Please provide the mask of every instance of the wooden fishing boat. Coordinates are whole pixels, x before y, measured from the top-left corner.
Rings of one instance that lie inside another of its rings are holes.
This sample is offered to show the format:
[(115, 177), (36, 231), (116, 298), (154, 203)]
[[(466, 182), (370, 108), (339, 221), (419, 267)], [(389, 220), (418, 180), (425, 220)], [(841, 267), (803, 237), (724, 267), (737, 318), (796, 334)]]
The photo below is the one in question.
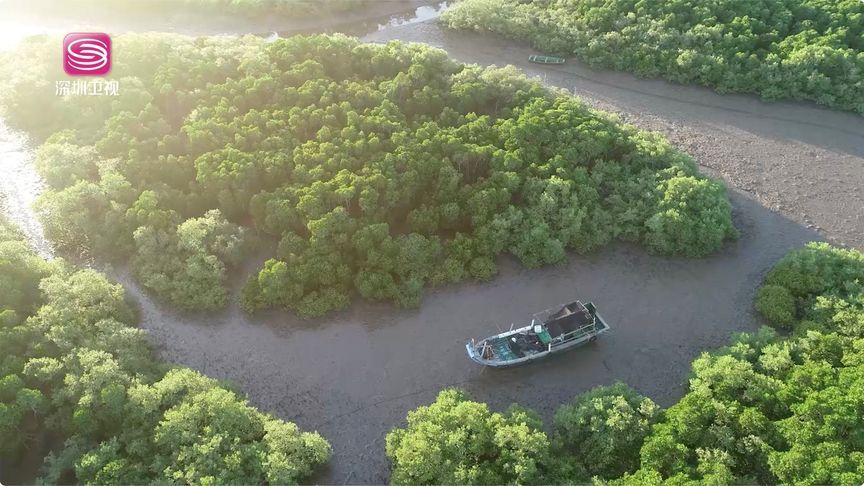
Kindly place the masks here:
[(530, 62), (542, 64), (564, 64), (565, 60), (564, 58), (542, 55), (531, 55), (527, 58)]
[(550, 355), (572, 349), (582, 344), (596, 340), (597, 336), (608, 331), (609, 327), (592, 303), (583, 304), (578, 301), (555, 307), (534, 314), (530, 324), (489, 337), (478, 342), (473, 339), (465, 345), (469, 358), (479, 364), (494, 367), (504, 367), (524, 364), (544, 358)]

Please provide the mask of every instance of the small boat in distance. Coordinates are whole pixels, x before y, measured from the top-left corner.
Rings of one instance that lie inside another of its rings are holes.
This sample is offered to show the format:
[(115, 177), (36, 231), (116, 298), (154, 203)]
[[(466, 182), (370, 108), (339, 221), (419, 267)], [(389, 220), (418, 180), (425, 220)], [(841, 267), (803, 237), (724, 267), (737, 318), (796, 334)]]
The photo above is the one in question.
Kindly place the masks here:
[(569, 304), (558, 306), (536, 313), (529, 325), (498, 334), (476, 342), (473, 339), (465, 345), (469, 358), (479, 364), (494, 367), (504, 367), (522, 364), (538, 360), (555, 353), (571, 349), (587, 342), (593, 342), (597, 336), (609, 330), (609, 326), (598, 313), (593, 303), (582, 304), (579, 300)]
[(531, 55), (527, 58), (530, 62), (542, 64), (564, 64), (566, 59), (558, 57), (541, 55)]

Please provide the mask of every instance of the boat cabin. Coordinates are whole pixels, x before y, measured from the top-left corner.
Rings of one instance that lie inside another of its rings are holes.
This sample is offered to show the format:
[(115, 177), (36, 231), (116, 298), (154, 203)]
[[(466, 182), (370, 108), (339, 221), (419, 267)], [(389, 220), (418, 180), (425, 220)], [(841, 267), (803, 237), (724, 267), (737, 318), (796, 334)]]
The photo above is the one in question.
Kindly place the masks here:
[(557, 347), (582, 338), (586, 339), (592, 337), (596, 333), (595, 316), (582, 302), (576, 302), (543, 311), (534, 315), (531, 324), (522, 328), (485, 339), (477, 346), (480, 359), (495, 361), (517, 361), (523, 358), (552, 352)]

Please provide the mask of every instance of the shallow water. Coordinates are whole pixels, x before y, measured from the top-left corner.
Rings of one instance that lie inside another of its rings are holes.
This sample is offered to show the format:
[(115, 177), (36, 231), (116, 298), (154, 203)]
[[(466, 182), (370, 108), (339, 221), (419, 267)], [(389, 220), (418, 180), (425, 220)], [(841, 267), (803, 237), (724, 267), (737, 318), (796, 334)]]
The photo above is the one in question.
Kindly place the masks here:
[(336, 25), (324, 28), (314, 27), (303, 29), (294, 28), (287, 31), (271, 32), (268, 38), (274, 40), (281, 36), (294, 35), (302, 33), (338, 32), (356, 36), (362, 36), (384, 31), (397, 27), (402, 27), (420, 23), (435, 19), (447, 8), (450, 2), (445, 1), (422, 5), (388, 17), (382, 17)]
[[(383, 438), (392, 427), (402, 425), (407, 411), (431, 401), (442, 387), (459, 386), (500, 410), (513, 401), (534, 408), (548, 418), (560, 403), (594, 386), (622, 380), (663, 404), (671, 404), (683, 391), (689, 364), (701, 351), (724, 344), (732, 332), (756, 329), (757, 321), (751, 310), (753, 293), (765, 271), (788, 250), (819, 237), (817, 233), (765, 208), (745, 193), (731, 192), (741, 238), (710, 258), (695, 260), (655, 257), (632, 245), (617, 245), (587, 257), (572, 255), (566, 264), (531, 271), (506, 258), (501, 261), (499, 275), (489, 283), (455, 285), (427, 292), (420, 308), (406, 311), (388, 304), (356, 303), (348, 310), (323, 319), (305, 320), (284, 312), (269, 312), (249, 317), (236, 306), (215, 314), (184, 314), (153, 300), (122, 269), (112, 272), (140, 305), (141, 326), (149, 331), (166, 359), (236, 383), (256, 405), (306, 429), (319, 431), (334, 445), (334, 458), (314, 481), (325, 483), (384, 483), (388, 477)], [(591, 345), (519, 369), (483, 370), (465, 357), (464, 343), (526, 320), (534, 311), (577, 298), (595, 303), (613, 330)], [(22, 139), (0, 129), (0, 190), (6, 195), (8, 211), (22, 226), (41, 254), (51, 254), (29, 205), (42, 187)], [(422, 33), (409, 17), (374, 23), (383, 27), (370, 37), (384, 41), (407, 31)], [(410, 38), (446, 45), (448, 33), (430, 29), (432, 36)]]
[(448, 2), (441, 2), (434, 5), (425, 5), (417, 7), (413, 14), (409, 15), (393, 17), (384, 24), (379, 24), (377, 30), (380, 31), (394, 27), (398, 27), (423, 22), (437, 18), (448, 6)]
[(25, 234), (39, 255), (48, 258), (53, 257), (53, 250), (49, 241), (45, 238), (41, 222), (36, 217), (32, 207), (36, 198), (43, 188), (44, 184), (32, 165), (32, 154), (26, 147), (24, 138), (11, 130), (0, 120), (0, 207), (11, 220), (16, 223)]

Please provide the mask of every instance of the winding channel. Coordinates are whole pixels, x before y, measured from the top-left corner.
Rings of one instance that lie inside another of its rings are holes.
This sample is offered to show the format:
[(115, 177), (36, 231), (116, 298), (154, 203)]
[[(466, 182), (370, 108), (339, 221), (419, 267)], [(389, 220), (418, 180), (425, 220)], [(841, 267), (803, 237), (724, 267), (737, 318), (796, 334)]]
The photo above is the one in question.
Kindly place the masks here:
[[(832, 223), (835, 214), (854, 216), (861, 187), (841, 171), (864, 171), (864, 131), (860, 117), (800, 104), (765, 104), (745, 96), (721, 96), (704, 89), (636, 79), (626, 74), (595, 72), (574, 62), (555, 72), (522, 65), (530, 49), (495, 38), (449, 32), (417, 16), (379, 21), (380, 29), (363, 38), (375, 42), (397, 39), (426, 42), (444, 48), (460, 61), (516, 65), (551, 84), (574, 91), (596, 106), (618, 112), (624, 120), (661, 132), (698, 159), (707, 173), (727, 179), (741, 237), (710, 258), (695, 260), (651, 256), (636, 246), (616, 245), (587, 257), (572, 255), (566, 264), (531, 271), (504, 257), (498, 276), (489, 283), (457, 285), (427, 292), (419, 309), (401, 310), (390, 305), (359, 302), (346, 311), (320, 320), (305, 320), (277, 311), (249, 317), (235, 305), (217, 314), (183, 314), (151, 299), (122, 269), (112, 272), (140, 305), (141, 326), (149, 331), (166, 359), (236, 383), (256, 406), (325, 436), (335, 448), (331, 464), (313, 481), (323, 483), (383, 483), (388, 477), (383, 438), (391, 428), (402, 424), (407, 411), (431, 401), (442, 387), (459, 386), (499, 410), (513, 401), (534, 408), (547, 418), (560, 403), (596, 385), (623, 381), (666, 406), (685, 390), (689, 363), (702, 351), (725, 344), (731, 333), (755, 329), (759, 324), (752, 310), (752, 296), (765, 271), (790, 249), (820, 238), (862, 247), (860, 227)], [(522, 321), (535, 311), (573, 298), (594, 301), (614, 329), (594, 344), (531, 366), (509, 370), (482, 370), (464, 357), (464, 341)], [(5, 196), (6, 208), (44, 256), (52, 253), (29, 206), (42, 187), (23, 139), (0, 128), (0, 190)], [(794, 182), (819, 170), (826, 163), (852, 186), (836, 185), (835, 194), (813, 199), (806, 192), (819, 190), (805, 185), (800, 192), (776, 190), (770, 181), (779, 170)], [(803, 153), (807, 163), (782, 165)]]

